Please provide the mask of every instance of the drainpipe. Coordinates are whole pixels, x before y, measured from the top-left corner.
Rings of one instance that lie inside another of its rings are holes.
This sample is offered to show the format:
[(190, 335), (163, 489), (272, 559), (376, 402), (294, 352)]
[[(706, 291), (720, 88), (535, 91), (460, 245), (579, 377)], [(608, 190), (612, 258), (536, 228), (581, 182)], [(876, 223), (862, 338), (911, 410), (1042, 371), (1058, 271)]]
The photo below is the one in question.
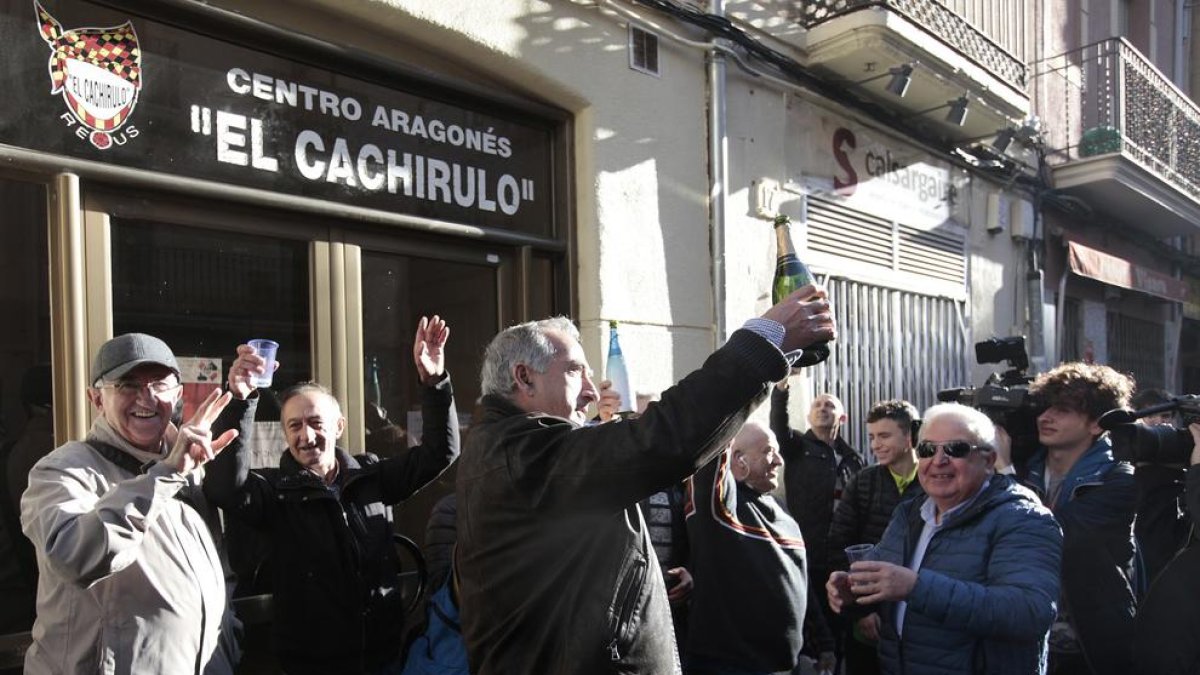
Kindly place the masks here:
[(1184, 50), (1188, 48), (1190, 28), (1187, 15), (1189, 11), (1187, 0), (1175, 0), (1175, 17), (1174, 64), (1174, 82), (1183, 92), (1189, 92), (1189, 87), (1187, 69), (1187, 55)]
[[(710, 233), (714, 314), (714, 347), (719, 347), (725, 342), (727, 335), (726, 314), (725, 223), (728, 169), (726, 131), (726, 56), (715, 47), (707, 52), (707, 92), (710, 176), (709, 198), (710, 208)], [(708, 12), (715, 16), (724, 16), (724, 0), (709, 0)]]

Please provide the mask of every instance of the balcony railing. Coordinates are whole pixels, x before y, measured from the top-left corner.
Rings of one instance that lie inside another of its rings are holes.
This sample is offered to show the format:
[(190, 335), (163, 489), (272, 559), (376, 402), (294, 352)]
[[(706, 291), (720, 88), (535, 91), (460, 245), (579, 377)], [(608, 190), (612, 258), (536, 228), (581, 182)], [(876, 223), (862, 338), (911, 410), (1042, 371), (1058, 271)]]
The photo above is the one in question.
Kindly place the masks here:
[(1112, 38), (1046, 60), (1035, 65), (1040, 110), (1045, 124), (1048, 159), (1054, 165), (1111, 153), (1121, 153), (1159, 176), (1194, 199), (1200, 202), (1200, 108), (1179, 89), (1131, 44), (1122, 38)]
[[(832, 19), (857, 11), (873, 7), (880, 7), (900, 14), (994, 75), (1023, 90), (1027, 82), (1027, 69), (1023, 58), (1026, 12), (1026, 0), (991, 0), (984, 12), (975, 12), (960, 8), (964, 15), (936, 0), (802, 0), (797, 3), (800, 23), (808, 29)], [(987, 27), (987, 33), (979, 27)]]

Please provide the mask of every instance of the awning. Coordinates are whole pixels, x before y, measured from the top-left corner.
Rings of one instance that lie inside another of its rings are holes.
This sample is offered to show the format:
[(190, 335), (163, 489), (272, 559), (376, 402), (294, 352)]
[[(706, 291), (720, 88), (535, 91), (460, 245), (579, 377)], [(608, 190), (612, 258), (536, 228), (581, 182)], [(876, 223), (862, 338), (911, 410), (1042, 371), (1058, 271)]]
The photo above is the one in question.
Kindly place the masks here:
[(1188, 296), (1188, 286), (1184, 281), (1133, 263), (1117, 256), (1070, 241), (1068, 245), (1068, 256), (1070, 268), (1076, 274), (1087, 277), (1115, 286), (1148, 294), (1176, 302), (1184, 302)]

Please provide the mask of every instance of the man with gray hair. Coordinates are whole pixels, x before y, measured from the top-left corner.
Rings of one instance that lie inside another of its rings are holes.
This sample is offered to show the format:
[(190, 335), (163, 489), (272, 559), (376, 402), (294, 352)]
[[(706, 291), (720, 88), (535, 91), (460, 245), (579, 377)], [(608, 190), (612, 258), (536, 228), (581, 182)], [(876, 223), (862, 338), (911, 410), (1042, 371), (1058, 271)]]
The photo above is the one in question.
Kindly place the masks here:
[(680, 672), (664, 581), (637, 502), (693, 473), (721, 451), (754, 407), (766, 397), (770, 383), (784, 378), (803, 347), (837, 337), (824, 289), (807, 285), (739, 330), (697, 370), (666, 392), (639, 417), (585, 427), (587, 408), (599, 396), (575, 328), (565, 317), (527, 323), (504, 330), (489, 344), (484, 356), (482, 408), (463, 451), (457, 476), (458, 544), (456, 559), (463, 627), (472, 672), (481, 675), (504, 673), (642, 673), (658, 675)]
[(852, 563), (849, 572), (834, 572), (825, 585), (833, 611), (851, 613), (879, 611), (880, 665), (883, 674), (961, 675), (965, 673), (1045, 673), (1048, 631), (1055, 616), (1063, 535), (1054, 518), (1032, 492), (1016, 484), (1009, 476), (995, 474), (996, 429), (987, 416), (975, 409), (952, 403), (933, 406), (926, 412), (917, 447), (918, 478), (926, 495), (900, 503), (870, 560)]

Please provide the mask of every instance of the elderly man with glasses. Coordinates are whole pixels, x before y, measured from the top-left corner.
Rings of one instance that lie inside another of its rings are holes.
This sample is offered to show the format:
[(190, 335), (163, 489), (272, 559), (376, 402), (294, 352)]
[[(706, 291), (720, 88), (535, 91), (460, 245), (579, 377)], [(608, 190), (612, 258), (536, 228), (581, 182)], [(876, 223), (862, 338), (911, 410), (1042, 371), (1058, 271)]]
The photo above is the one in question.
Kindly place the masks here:
[(216, 512), (207, 507), (199, 482), (199, 469), (238, 435), (234, 429), (212, 439), (211, 426), (230, 400), (230, 394), (213, 391), (178, 429), (170, 421), (181, 396), (180, 371), (172, 350), (158, 338), (143, 334), (125, 334), (104, 343), (93, 361), (88, 397), (97, 415), (85, 440), (66, 443), (33, 465), (21, 503), (21, 527), (36, 549), (39, 574), (37, 616), (24, 666), (24, 673), (232, 673), (237, 662), (236, 621), (228, 608), (225, 571), (210, 529)]
[(834, 572), (826, 585), (832, 608), (840, 612), (878, 611), (881, 618), (879, 655), (882, 674), (917, 673), (936, 675), (1045, 673), (1048, 631), (1055, 615), (1063, 534), (1051, 514), (1034, 495), (1007, 476), (995, 474), (996, 430), (991, 421), (979, 411), (957, 404), (941, 404), (928, 409), (918, 445), (918, 479), (927, 496), (901, 503), (870, 560), (852, 564), (849, 572)]

